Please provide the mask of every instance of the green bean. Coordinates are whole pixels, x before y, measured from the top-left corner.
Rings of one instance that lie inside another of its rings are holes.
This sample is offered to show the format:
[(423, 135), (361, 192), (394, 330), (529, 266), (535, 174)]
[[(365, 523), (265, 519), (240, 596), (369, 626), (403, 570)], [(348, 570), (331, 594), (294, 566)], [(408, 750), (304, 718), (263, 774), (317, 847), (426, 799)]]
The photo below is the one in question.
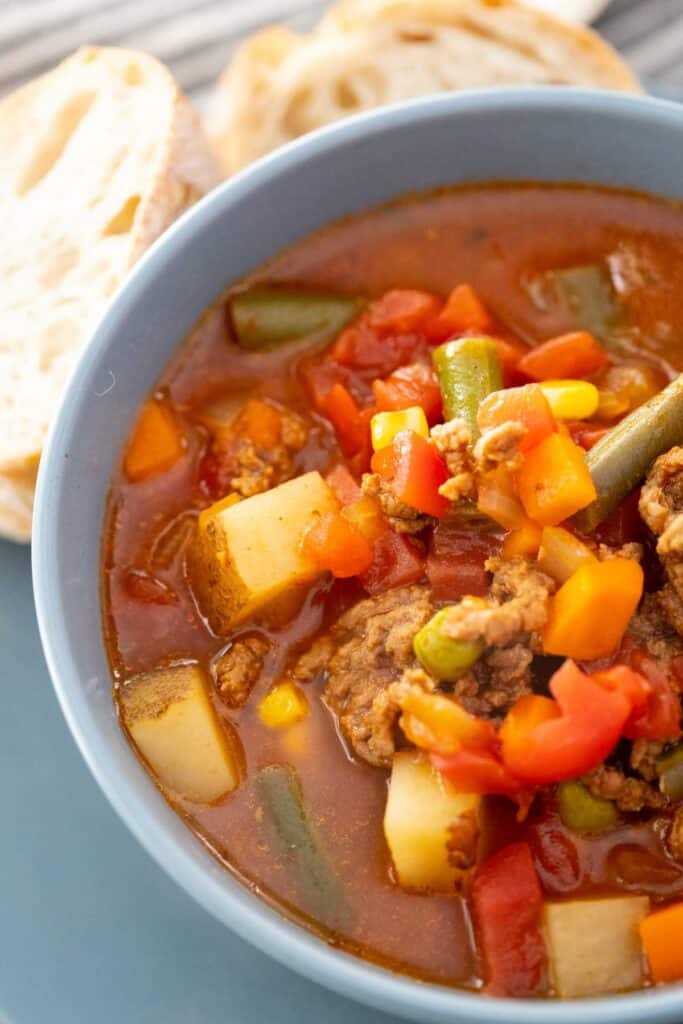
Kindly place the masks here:
[(255, 778), (256, 790), (279, 848), (280, 856), (291, 863), (305, 910), (331, 928), (348, 927), (350, 914), (340, 881), (332, 872), (321, 839), (308, 817), (298, 776), (290, 767), (273, 765), (260, 770)]
[(597, 499), (574, 517), (574, 523), (583, 533), (589, 533), (608, 517), (643, 479), (652, 463), (658, 456), (683, 440), (683, 374), (657, 395), (631, 413), (612, 429), (587, 453), (586, 460), (597, 491)]
[(416, 634), (413, 640), (414, 653), (425, 670), (437, 680), (454, 682), (467, 672), (483, 653), (485, 646), (482, 641), (457, 641), (443, 634), (441, 627), (449, 609), (442, 609)]
[(464, 418), (470, 432), (471, 442), (476, 441), (480, 433), (477, 421), (479, 405), (487, 395), (502, 388), (502, 374), (494, 341), (487, 337), (467, 337), (447, 342), (436, 349), (433, 354), (433, 360), (442, 393), (445, 419)]
[(679, 745), (671, 751), (657, 759), (656, 768), (659, 778), (659, 789), (672, 800), (677, 801), (683, 800), (683, 745)]
[(557, 297), (575, 319), (578, 328), (590, 331), (605, 341), (617, 325), (620, 313), (611, 279), (607, 269), (601, 265), (581, 265), (552, 271), (547, 275), (554, 286)]
[(309, 337), (336, 334), (361, 311), (363, 303), (358, 299), (311, 291), (302, 291), (274, 288), (256, 288), (233, 295), (229, 301), (229, 310), (237, 343), (245, 349), (257, 350)]
[(583, 784), (577, 781), (568, 781), (560, 784), (557, 791), (560, 816), (564, 824), (573, 831), (579, 833), (595, 833), (603, 831), (615, 825), (618, 817), (617, 809), (612, 801), (594, 796)]

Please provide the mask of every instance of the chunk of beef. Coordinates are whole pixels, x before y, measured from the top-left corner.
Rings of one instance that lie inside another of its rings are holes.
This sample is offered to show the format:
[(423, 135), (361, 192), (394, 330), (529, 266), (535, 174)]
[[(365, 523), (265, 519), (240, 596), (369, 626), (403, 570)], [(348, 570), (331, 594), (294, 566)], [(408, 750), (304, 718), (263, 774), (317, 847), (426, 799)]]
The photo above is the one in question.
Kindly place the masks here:
[(394, 531), (398, 533), (415, 533), (421, 531), (433, 521), (430, 516), (421, 513), (415, 509), (399, 500), (392, 489), (390, 483), (377, 473), (365, 473), (362, 479), (362, 487), (363, 493), (375, 499), (379, 504)]
[(414, 585), (392, 590), (378, 597), (362, 600), (340, 617), (327, 636), (316, 644), (312, 654), (304, 655), (293, 671), (296, 679), (309, 678), (324, 672), (326, 676), (325, 701), (338, 720), (341, 731), (353, 752), (372, 766), (389, 766), (395, 747), (395, 729), (400, 710), (390, 686), (401, 679), (405, 669), (416, 665), (411, 645), (414, 635), (427, 621), (433, 611), (427, 587)]
[(666, 745), (664, 741), (657, 741), (640, 739), (634, 742), (629, 757), (630, 764), (634, 771), (650, 782), (656, 780), (658, 776), (656, 762)]
[(214, 433), (209, 450), (202, 463), (201, 474), (214, 500), (234, 492), (245, 498), (263, 492), (295, 476), (298, 470), (293, 456), (305, 446), (308, 436), (307, 424), (299, 415), (273, 403), (251, 399), (227, 426)]
[(657, 553), (664, 567), (669, 582), (662, 593), (662, 608), (672, 626), (679, 632), (683, 632), (683, 448), (675, 447), (658, 458), (651, 469), (642, 490), (639, 505), (641, 517), (657, 538)]
[(487, 646), (507, 646), (542, 628), (547, 619), (549, 599), (555, 588), (555, 583), (550, 577), (540, 571), (530, 560), (520, 557), (507, 561), (497, 558), (489, 559), (485, 567), (494, 574), (489, 599), (467, 597), (447, 610), (444, 616), (443, 632), (452, 639), (466, 641), (483, 640)]
[(246, 701), (261, 672), (264, 660), (269, 648), (269, 643), (264, 637), (257, 635), (247, 637), (235, 640), (223, 654), (217, 659), (214, 669), (217, 687), (223, 699), (230, 707), (238, 708)]
[(661, 809), (669, 804), (668, 798), (653, 784), (641, 778), (628, 777), (619, 768), (603, 764), (582, 777), (582, 781), (595, 796), (614, 801), (619, 809), (626, 812), (636, 812), (646, 809)]
[(683, 866), (683, 806), (679, 806), (676, 811), (672, 820), (667, 836), (666, 840), (669, 851), (674, 860)]
[(531, 669), (533, 655), (528, 643), (518, 642), (508, 647), (492, 648), (475, 664), (474, 669), (455, 683), (454, 694), (465, 709), (472, 714), (482, 717), (488, 717), (505, 712), (518, 698), (532, 691), (532, 674)]

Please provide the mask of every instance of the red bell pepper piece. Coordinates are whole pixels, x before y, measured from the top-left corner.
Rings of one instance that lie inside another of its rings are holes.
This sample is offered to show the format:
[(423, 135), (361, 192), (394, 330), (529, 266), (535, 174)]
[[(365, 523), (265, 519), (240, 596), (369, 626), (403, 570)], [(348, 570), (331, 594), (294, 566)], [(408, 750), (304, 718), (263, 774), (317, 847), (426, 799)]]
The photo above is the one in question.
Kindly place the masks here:
[(413, 363), (396, 369), (387, 379), (378, 379), (373, 382), (372, 387), (378, 409), (382, 411), (392, 411), (405, 409), (417, 405), (423, 409), (428, 421), (432, 426), (442, 418), (442, 395), (436, 376), (432, 367), (422, 363)]
[(394, 438), (391, 446), (381, 449), (372, 456), (371, 468), (390, 482), (392, 490), (400, 501), (421, 512), (440, 518), (446, 515), (450, 508), (450, 503), (438, 493), (439, 488), (449, 477), (448, 469), (442, 457), (426, 439), (412, 431), (403, 431)]
[(500, 552), (501, 542), (499, 535), (492, 533), (479, 533), (457, 527), (445, 520), (437, 524), (430, 537), (426, 571), (433, 597), (437, 600), (454, 600), (467, 595), (485, 597), (489, 590), (490, 578), (485, 568), (486, 560)]
[[(636, 671), (649, 687), (644, 706), (635, 708), (624, 729), (624, 734), (628, 739), (667, 740), (677, 739), (681, 733), (681, 714), (680, 699), (664, 666), (645, 651), (637, 648), (630, 653), (630, 661)], [(610, 671), (615, 672), (618, 667), (616, 666)]]
[(541, 929), (543, 894), (529, 846), (520, 842), (504, 847), (481, 864), (474, 875), (470, 896), (475, 931), (484, 963), (485, 991), (498, 996), (528, 996), (541, 992), (545, 984), (546, 951)]
[(583, 448), (588, 451), (600, 440), (603, 438), (610, 428), (598, 426), (589, 422), (581, 421), (570, 421), (566, 425), (574, 442)]
[(549, 435), (557, 431), (557, 425), (548, 402), (540, 387), (536, 383), (494, 392), (486, 397), (480, 405), (477, 418), (479, 427), (483, 433), (511, 421), (520, 422), (526, 429), (526, 433), (519, 445), (519, 450), (524, 453), (534, 447)]
[(425, 575), (424, 552), (418, 541), (403, 534), (397, 534), (391, 530), (387, 531), (375, 541), (372, 562), (359, 578), (361, 584), (368, 593), (373, 596), (382, 593), (386, 590), (420, 581)]
[(366, 570), (373, 561), (373, 547), (358, 529), (342, 514), (333, 512), (322, 515), (305, 533), (302, 544), (302, 553), (322, 569), (328, 570), (337, 578), (347, 578), (358, 575)]
[(460, 790), (464, 792), (488, 795), (501, 795), (516, 798), (524, 787), (523, 783), (512, 775), (502, 762), (494, 748), (487, 750), (481, 749), (475, 750), (462, 748), (447, 756), (432, 754), (431, 759), (436, 768)]
[(509, 710), (500, 732), (503, 751), (503, 761), (512, 774), (529, 784), (540, 785), (578, 777), (600, 764), (615, 746), (635, 708), (643, 708), (648, 689), (646, 681), (631, 671), (629, 678), (608, 671), (595, 677), (587, 676), (572, 660), (567, 660), (550, 680), (550, 690), (556, 701), (533, 695), (523, 697)]
[(607, 354), (592, 335), (585, 331), (578, 331), (550, 339), (527, 353), (518, 364), (518, 369), (532, 379), (538, 381), (568, 378), (572, 379), (585, 377), (595, 373), (604, 368), (608, 360)]
[(469, 284), (461, 284), (451, 292), (442, 311), (424, 326), (423, 330), (430, 342), (440, 343), (450, 338), (469, 332), (487, 332), (493, 327), (493, 321), (488, 311), (474, 289)]

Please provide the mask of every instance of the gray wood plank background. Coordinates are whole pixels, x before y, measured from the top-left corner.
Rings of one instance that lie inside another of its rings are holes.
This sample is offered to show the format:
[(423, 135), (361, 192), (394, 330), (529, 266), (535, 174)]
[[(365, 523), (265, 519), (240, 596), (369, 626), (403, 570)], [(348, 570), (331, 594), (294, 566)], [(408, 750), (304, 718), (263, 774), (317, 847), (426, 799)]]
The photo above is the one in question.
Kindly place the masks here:
[[(314, 23), (325, 5), (318, 0), (0, 0), (0, 94), (45, 70), (83, 42), (127, 46), (144, 49), (169, 64), (183, 88), (201, 99), (207, 92), (242, 36), (273, 21), (282, 22), (301, 29)], [(614, 0), (595, 26), (625, 55), (642, 78), (683, 91), (683, 0)]]

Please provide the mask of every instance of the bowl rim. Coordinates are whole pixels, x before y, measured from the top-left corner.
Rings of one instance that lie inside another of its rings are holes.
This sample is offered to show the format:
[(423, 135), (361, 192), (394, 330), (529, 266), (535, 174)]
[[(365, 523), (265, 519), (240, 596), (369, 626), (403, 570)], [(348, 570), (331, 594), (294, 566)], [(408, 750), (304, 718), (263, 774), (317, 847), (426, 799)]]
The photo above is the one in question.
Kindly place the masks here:
[(683, 105), (639, 95), (563, 87), (518, 87), (467, 91), (419, 98), (365, 113), (316, 131), (258, 160), (208, 194), (168, 229), (141, 258), (108, 305), (77, 360), (48, 433), (38, 475), (33, 526), (32, 563), (34, 597), (41, 640), (50, 676), (66, 722), (90, 771), (121, 820), (164, 871), (215, 918), (274, 959), (339, 994), (403, 1018), (450, 1021), (461, 1015), (466, 1021), (481, 1024), (575, 1024), (578, 1010), (586, 1024), (635, 1024), (639, 1021), (674, 1021), (683, 1015), (683, 985), (575, 1001), (486, 998), (475, 992), (423, 981), (386, 969), (334, 948), (299, 924), (287, 919), (251, 892), (243, 901), (221, 888), (209, 869), (200, 871), (160, 821), (145, 819), (136, 785), (108, 771), (106, 746), (89, 734), (82, 721), (87, 704), (84, 680), (78, 678), (66, 634), (54, 626), (68, 619), (64, 595), (51, 570), (51, 552), (59, 540), (48, 496), (56, 488), (62, 431), (67, 427), (68, 410), (87, 372), (97, 366), (111, 344), (109, 324), (121, 310), (137, 305), (163, 263), (163, 255), (170, 247), (193, 240), (225, 204), (247, 197), (253, 189), (321, 153), (392, 128), (408, 127), (416, 121), (486, 111), (553, 110), (583, 114), (626, 115), (636, 124), (657, 119), (664, 126), (683, 128)]

